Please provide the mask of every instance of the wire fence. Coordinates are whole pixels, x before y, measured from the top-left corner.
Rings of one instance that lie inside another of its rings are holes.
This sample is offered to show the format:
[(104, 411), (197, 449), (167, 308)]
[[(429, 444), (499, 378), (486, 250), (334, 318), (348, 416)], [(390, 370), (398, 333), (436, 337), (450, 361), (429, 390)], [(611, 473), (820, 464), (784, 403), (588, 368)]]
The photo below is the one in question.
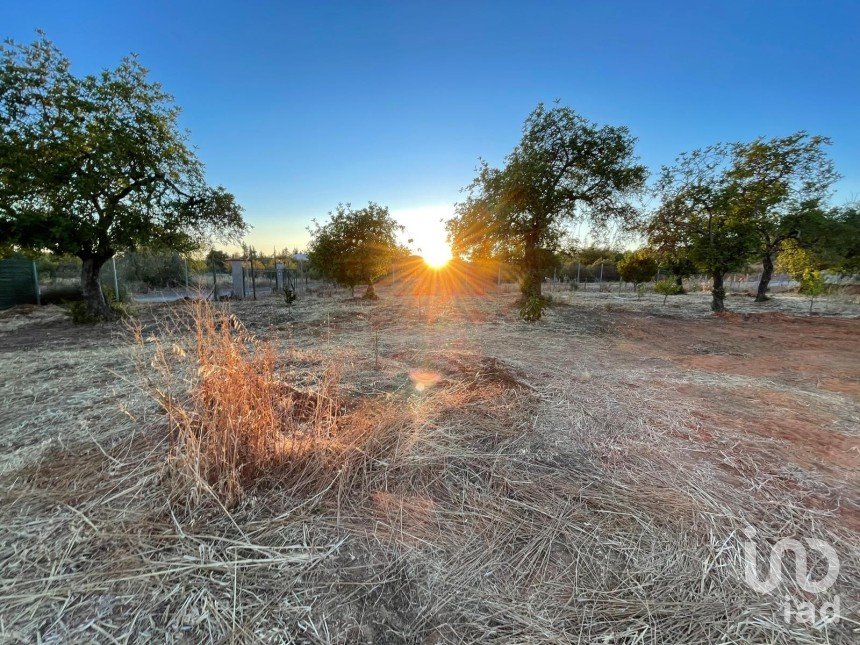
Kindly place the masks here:
[[(170, 301), (185, 298), (226, 299), (230, 298), (255, 299), (282, 292), (287, 287), (298, 297), (310, 290), (319, 291), (324, 285), (312, 278), (305, 256), (300, 254), (261, 256), (250, 254), (244, 257), (205, 259), (170, 252), (158, 253), (127, 252), (117, 256), (105, 264), (101, 272), (101, 282), (108, 298), (144, 302)], [(650, 283), (635, 285), (621, 279), (613, 261), (592, 264), (572, 263), (556, 271), (544, 280), (547, 291), (572, 289), (618, 293), (633, 293), (639, 285), (650, 291), (656, 281), (671, 277), (666, 271), (660, 271)], [(35, 262), (41, 302), (58, 304), (80, 298), (81, 264), (77, 258), (48, 258)], [(728, 293), (755, 293), (761, 276), (761, 272), (736, 272), (725, 275), (724, 286)], [(518, 291), (517, 270), (514, 266), (500, 266), (487, 276), (500, 293)], [(768, 287), (773, 294), (796, 289), (799, 284), (784, 273), (775, 273)], [(711, 281), (707, 275), (695, 275), (684, 278), (684, 288), (688, 291), (710, 291)], [(837, 276), (824, 276), (830, 284), (848, 284)], [(404, 279), (393, 270), (389, 279), (394, 282)]]

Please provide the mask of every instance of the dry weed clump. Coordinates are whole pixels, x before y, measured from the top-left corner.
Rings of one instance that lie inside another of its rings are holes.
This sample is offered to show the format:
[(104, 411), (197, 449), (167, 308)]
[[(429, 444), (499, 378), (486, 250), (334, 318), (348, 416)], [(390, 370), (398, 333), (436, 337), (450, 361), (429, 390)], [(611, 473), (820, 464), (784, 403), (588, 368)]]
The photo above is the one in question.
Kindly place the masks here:
[[(331, 476), (330, 467), (342, 447), (336, 437), (340, 409), (334, 395), (337, 376), (335, 369), (326, 369), (315, 392), (302, 391), (287, 381), (279, 364), (279, 354), (273, 342), (258, 339), (225, 310), (204, 302), (194, 302), (186, 320), (173, 319), (174, 326), (159, 338), (151, 337), (152, 351), (146, 353), (147, 381), (168, 418), (170, 437), (169, 463), (171, 472), (199, 492), (204, 489), (214, 492), (228, 507), (239, 501), (251, 485), (262, 480), (276, 481), (290, 488), (320, 489)], [(138, 332), (137, 338), (142, 347), (147, 344)]]

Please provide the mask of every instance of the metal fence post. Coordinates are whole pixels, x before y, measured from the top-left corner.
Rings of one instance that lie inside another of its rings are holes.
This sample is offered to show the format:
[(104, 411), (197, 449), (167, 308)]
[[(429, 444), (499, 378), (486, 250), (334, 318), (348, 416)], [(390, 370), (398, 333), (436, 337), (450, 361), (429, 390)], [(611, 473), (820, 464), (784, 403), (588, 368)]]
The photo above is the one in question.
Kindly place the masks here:
[(115, 301), (118, 302), (120, 301), (117, 271), (115, 259), (115, 255), (111, 257), (113, 274), (114, 281), (115, 297)]
[(36, 300), (36, 304), (39, 305), (41, 304), (40, 297), (40, 289), (38, 275), (38, 271), (35, 260), (32, 263), (32, 269), (34, 281), (34, 287)]

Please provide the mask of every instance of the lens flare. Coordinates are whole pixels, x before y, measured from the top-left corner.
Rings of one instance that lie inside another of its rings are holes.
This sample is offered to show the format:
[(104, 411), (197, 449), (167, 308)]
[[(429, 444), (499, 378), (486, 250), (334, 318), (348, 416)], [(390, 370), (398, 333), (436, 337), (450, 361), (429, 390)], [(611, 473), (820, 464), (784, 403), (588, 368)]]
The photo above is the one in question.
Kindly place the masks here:
[(430, 267), (435, 269), (439, 269), (443, 267), (451, 260), (452, 256), (450, 248), (447, 244), (442, 243), (432, 246), (426, 249), (422, 250), (421, 256), (426, 264)]

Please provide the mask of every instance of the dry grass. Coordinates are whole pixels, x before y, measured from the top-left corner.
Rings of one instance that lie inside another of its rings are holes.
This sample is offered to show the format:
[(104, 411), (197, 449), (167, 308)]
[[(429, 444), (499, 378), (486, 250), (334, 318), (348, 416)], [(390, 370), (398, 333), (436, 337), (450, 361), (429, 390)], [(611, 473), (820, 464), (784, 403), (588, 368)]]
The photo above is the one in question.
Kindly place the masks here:
[(141, 350), (138, 361), (141, 373), (167, 416), (170, 440), (169, 459), (171, 471), (194, 490), (182, 492), (198, 502), (201, 488), (213, 491), (228, 508), (236, 504), (254, 483), (274, 478), (285, 487), (311, 490), (329, 470), (334, 448), (338, 445), (338, 404), (332, 396), (335, 377), (333, 370), (326, 371), (321, 387), (312, 393), (299, 391), (279, 374), (277, 349), (272, 342), (261, 342), (254, 338), (235, 317), (200, 300), (190, 305), (190, 329), (186, 330), (179, 320), (173, 319), (173, 328), (163, 328), (148, 348), (138, 327), (134, 335)]
[[(767, 486), (757, 474), (740, 483), (727, 476), (729, 463), (763, 467), (758, 455), (732, 452), (729, 441), (715, 443), (709, 461), (696, 461), (684, 438), (691, 433), (690, 411), (676, 406), (660, 384), (633, 388), (619, 376), (590, 377), (586, 368), (602, 357), (604, 323), (583, 316), (576, 329), (597, 347), (571, 349), (572, 330), (545, 338), (539, 356), (522, 344), (520, 324), (484, 309), (463, 314), (492, 324), (482, 345), (494, 358), (466, 351), (457, 310), (448, 308), (435, 327), (415, 330), (398, 311), (376, 311), (365, 334), (338, 335), (339, 327), (309, 325), (311, 334), (277, 346), (265, 328), (251, 333), (223, 312), (196, 305), (157, 331), (137, 336), (144, 381), (129, 380), (154, 392), (162, 414), (141, 406), (134, 424), (147, 432), (118, 438), (112, 445), (86, 443), (47, 453), (39, 461), (5, 475), (0, 512), (0, 639), (30, 641), (176, 642), (431, 643), (853, 642), (859, 579), (856, 534), (841, 532), (831, 513), (807, 507), (799, 497)], [(818, 630), (782, 620), (783, 594), (798, 594), (790, 578), (773, 596), (756, 595), (743, 584), (742, 529), (751, 523), (768, 539), (784, 536), (827, 538), (843, 557), (838, 587), (846, 619)], [(538, 378), (561, 365), (581, 376), (565, 386)], [(381, 366), (375, 370), (369, 333), (385, 329)], [(550, 316), (545, 334), (562, 324)], [(408, 354), (409, 371), (395, 361)], [(452, 334), (444, 344), (435, 334)]]

